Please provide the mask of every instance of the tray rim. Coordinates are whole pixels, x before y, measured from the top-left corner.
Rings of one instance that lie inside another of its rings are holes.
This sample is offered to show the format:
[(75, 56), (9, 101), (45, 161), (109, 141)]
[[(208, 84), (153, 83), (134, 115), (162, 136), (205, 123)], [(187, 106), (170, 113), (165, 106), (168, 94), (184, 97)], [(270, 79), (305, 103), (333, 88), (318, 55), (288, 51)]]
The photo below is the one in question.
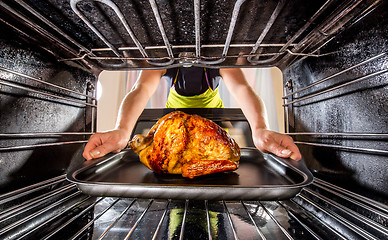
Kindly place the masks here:
[[(314, 177), (304, 164), (304, 160), (297, 161), (281, 158), (274, 155), (260, 152), (258, 149), (251, 147), (245, 147), (241, 149), (253, 150), (258, 152), (263, 155), (264, 158), (270, 158), (280, 164), (292, 170), (303, 177), (303, 181), (295, 184), (257, 185), (248, 186), (232, 185), (223, 185), (181, 184), (169, 185), (171, 184), (149, 183), (125, 183), (103, 182), (96, 182), (77, 179), (78, 174), (102, 164), (113, 164), (117, 161), (121, 161), (122, 157), (117, 157), (120, 155), (124, 155), (128, 152), (133, 150), (127, 149), (120, 152), (121, 153), (110, 154), (99, 159), (93, 160), (89, 163), (85, 162), (80, 168), (70, 172), (67, 175), (67, 179), (77, 185), (81, 190), (83, 186), (92, 186), (96, 187), (111, 186), (115, 186), (135, 188), (160, 189), (175, 189), (179, 188), (188, 189), (207, 189), (211, 190), (218, 189), (242, 189), (246, 190), (269, 189), (299, 189), (312, 183)], [(111, 163), (106, 163), (110, 161), (115, 161)]]

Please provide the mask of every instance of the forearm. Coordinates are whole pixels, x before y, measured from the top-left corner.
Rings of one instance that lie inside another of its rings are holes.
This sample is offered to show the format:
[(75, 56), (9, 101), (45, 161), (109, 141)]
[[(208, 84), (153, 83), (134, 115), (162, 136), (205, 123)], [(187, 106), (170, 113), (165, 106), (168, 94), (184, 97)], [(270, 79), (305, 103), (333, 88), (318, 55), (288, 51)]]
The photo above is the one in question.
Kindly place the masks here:
[(126, 96), (122, 102), (117, 119), (115, 129), (122, 130), (126, 133), (126, 137), (129, 139), (132, 131), (135, 125), (137, 120), (146, 106), (148, 101), (155, 91), (161, 78), (164, 73), (164, 70), (143, 70), (138, 80), (130, 92)]
[(268, 129), (268, 124), (267, 115), (266, 111), (265, 106), (262, 100), (253, 90), (250, 86), (243, 86), (234, 91), (234, 98), (238, 100), (239, 105), (247, 119), (253, 131), (260, 129)]
[(224, 69), (219, 71), (220, 72), (229, 91), (233, 97), (237, 102), (239, 107), (241, 108), (249, 123), (252, 129), (252, 130), (259, 129), (268, 129), (267, 116), (265, 106), (262, 100), (255, 92), (245, 79), (241, 69)]
[(138, 88), (128, 93), (122, 102), (119, 111), (117, 118), (115, 129), (120, 130), (126, 133), (126, 136), (129, 141), (130, 136), (138, 118), (147, 104), (149, 97), (142, 90)]

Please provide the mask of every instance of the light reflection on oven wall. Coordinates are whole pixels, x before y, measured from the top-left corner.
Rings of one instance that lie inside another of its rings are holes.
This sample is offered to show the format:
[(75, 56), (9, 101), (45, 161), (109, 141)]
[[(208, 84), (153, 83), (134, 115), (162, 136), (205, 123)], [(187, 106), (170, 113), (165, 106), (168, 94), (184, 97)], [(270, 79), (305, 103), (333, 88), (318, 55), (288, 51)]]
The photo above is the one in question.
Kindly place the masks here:
[[(98, 102), (97, 123), (97, 131), (99, 132), (108, 130), (114, 128), (120, 104), (125, 95), (129, 92), (135, 83), (140, 71), (104, 71), (100, 74), (97, 89)], [(264, 102), (266, 107), (269, 125), (270, 129), (279, 132), (284, 132), (284, 110), (282, 106), (283, 86), (282, 72), (277, 68), (242, 68), (243, 72), (247, 80)], [(166, 81), (162, 79), (155, 93), (149, 101), (146, 108), (164, 108), (167, 98), (169, 87)], [(233, 124), (223, 123), (228, 126), (228, 132), (237, 142), (242, 147), (248, 146), (246, 142), (246, 132), (247, 124)], [(230, 94), (225, 85), (221, 82), (219, 89), (220, 94), (226, 108), (238, 108), (238, 105)], [(143, 132), (147, 132), (146, 128)]]

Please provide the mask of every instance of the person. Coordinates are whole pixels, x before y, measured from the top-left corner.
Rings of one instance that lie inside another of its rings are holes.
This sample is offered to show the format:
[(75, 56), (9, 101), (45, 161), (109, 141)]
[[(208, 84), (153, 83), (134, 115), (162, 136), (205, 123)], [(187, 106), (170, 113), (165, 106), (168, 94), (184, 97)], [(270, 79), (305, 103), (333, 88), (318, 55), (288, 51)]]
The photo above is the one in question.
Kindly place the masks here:
[(252, 136), (255, 147), (265, 153), (272, 153), (280, 157), (289, 158), (300, 161), (301, 157), (300, 151), (290, 136), (269, 130), (266, 118), (266, 111), (262, 100), (254, 91), (245, 78), (241, 69), (237, 68), (211, 69), (196, 67), (181, 67), (176, 68), (159, 70), (143, 70), (130, 92), (124, 98), (120, 106), (115, 128), (109, 131), (93, 134), (84, 148), (83, 157), (87, 160), (101, 157), (111, 152), (117, 153), (126, 147), (130, 139), (131, 134), (138, 118), (146, 106), (147, 102), (156, 90), (161, 79), (164, 77), (168, 80), (171, 86), (166, 105), (166, 107), (175, 108), (196, 108), (201, 107), (213, 108), (224, 107), (218, 91), (219, 81), (223, 80), (227, 88), (239, 105), (248, 121), (252, 130)]

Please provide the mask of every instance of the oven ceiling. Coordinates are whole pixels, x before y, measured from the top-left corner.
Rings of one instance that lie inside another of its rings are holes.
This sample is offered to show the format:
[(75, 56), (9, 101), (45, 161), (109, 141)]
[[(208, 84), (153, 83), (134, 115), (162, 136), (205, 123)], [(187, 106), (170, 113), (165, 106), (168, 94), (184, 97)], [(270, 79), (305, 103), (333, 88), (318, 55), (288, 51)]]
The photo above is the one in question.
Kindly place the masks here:
[(283, 68), (306, 56), (317, 57), (333, 53), (324, 51), (324, 46), (335, 38), (341, 31), (367, 14), (383, 1), (381, 0), (338, 1), (334, 0), (297, 0), (293, 1), (275, 0), (260, 1), (256, 0), (242, 0), (232, 1), (224, 0), (204, 1), (128, 0), (124, 1), (112, 0), (16, 0), (0, 2), (1, 11), (0, 20), (6, 23), (6, 30), (21, 34), (25, 40), (55, 56), (59, 61), (76, 62), (100, 69), (136, 69), (173, 67), (181, 64), (215, 67), (257, 67), (276, 66)]

